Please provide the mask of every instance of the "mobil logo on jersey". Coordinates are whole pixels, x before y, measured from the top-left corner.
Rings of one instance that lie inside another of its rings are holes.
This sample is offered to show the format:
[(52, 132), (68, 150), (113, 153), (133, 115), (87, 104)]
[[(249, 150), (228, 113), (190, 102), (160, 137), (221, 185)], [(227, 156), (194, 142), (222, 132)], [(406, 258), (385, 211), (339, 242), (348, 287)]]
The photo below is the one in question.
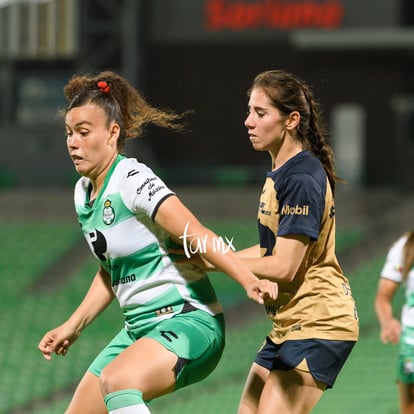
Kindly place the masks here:
[(281, 210), (281, 215), (302, 215), (307, 216), (309, 213), (309, 205), (301, 205), (297, 204), (293, 206), (288, 205), (290, 204), (285, 204)]

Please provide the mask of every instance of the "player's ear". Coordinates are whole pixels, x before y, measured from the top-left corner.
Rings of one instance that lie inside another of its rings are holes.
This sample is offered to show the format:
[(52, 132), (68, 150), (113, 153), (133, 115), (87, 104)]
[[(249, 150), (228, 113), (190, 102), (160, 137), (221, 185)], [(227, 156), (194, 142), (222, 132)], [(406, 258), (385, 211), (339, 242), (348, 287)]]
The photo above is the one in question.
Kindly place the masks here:
[(120, 134), (120, 125), (114, 122), (110, 124), (109, 131), (109, 136), (108, 143), (116, 146), (116, 144)]
[(299, 125), (300, 119), (300, 113), (297, 111), (292, 111), (288, 116), (286, 127), (289, 130), (291, 130), (295, 128)]

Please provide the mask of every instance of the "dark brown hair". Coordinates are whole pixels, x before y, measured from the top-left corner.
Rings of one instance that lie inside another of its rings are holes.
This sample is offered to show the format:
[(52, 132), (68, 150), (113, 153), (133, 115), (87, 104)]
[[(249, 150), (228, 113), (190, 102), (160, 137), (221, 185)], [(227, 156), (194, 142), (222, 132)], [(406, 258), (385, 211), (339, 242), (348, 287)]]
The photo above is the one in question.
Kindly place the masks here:
[(137, 137), (142, 135), (144, 126), (151, 124), (173, 130), (181, 130), (185, 127), (183, 121), (184, 114), (178, 114), (166, 109), (161, 109), (151, 106), (131, 84), (123, 77), (111, 71), (104, 71), (95, 75), (74, 75), (64, 88), (64, 93), (68, 103), (67, 107), (64, 114), (73, 108), (92, 103), (102, 108), (106, 114), (108, 126), (113, 121), (119, 124), (120, 128), (120, 135), (118, 141), (118, 149), (121, 150), (125, 144), (125, 139)]
[(253, 88), (259, 87), (263, 89), (274, 105), (283, 114), (288, 115), (294, 111), (299, 112), (301, 118), (297, 131), (297, 139), (304, 144), (305, 148), (310, 150), (321, 162), (326, 172), (332, 190), (334, 193), (336, 181), (340, 180), (336, 175), (335, 171), (334, 158), (332, 149), (327, 142), (327, 133), (325, 124), (322, 118), (321, 109), (310, 88), (305, 82), (296, 76), (287, 72), (280, 70), (270, 70), (261, 73), (256, 76), (251, 87), (248, 92), (249, 97)]

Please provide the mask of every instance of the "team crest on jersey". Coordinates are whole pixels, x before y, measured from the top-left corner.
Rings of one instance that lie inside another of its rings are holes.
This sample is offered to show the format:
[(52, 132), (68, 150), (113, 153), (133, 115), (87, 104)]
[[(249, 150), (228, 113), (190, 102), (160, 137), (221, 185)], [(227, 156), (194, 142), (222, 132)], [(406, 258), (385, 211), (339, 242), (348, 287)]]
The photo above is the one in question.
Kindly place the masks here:
[(103, 217), (103, 222), (107, 225), (108, 225), (112, 224), (115, 218), (115, 212), (111, 204), (111, 200), (107, 199), (104, 204), (103, 214), (102, 219)]

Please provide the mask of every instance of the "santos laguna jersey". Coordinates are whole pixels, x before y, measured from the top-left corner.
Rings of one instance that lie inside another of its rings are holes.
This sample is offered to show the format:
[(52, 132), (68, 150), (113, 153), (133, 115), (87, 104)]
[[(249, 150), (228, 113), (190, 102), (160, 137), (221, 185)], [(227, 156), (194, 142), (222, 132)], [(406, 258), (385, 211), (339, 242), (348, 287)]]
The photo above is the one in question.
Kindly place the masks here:
[(92, 204), (89, 199), (90, 181), (85, 177), (80, 178), (75, 187), (75, 206), (81, 228), (92, 251), (103, 268), (110, 273), (113, 291), (124, 313), (127, 329), (131, 330), (139, 327), (144, 323), (150, 323), (171, 317), (183, 310), (185, 303), (214, 315), (222, 311), (206, 273), (191, 264), (175, 264), (171, 259), (168, 252), (169, 235), (159, 226), (153, 220), (159, 206), (168, 197), (175, 194), (148, 167), (134, 159), (119, 155), (107, 175), (102, 190)]
[(402, 236), (393, 244), (388, 252), (386, 260), (381, 273), (381, 277), (391, 280), (399, 284), (405, 282), (406, 287), (405, 296), (405, 303), (402, 309), (401, 318), (401, 323), (405, 326), (414, 327), (414, 267), (410, 270), (405, 281), (403, 279), (404, 249), (408, 236), (407, 234)]
[(292, 158), (279, 168), (268, 173), (260, 199), (258, 218), (260, 245), (263, 256), (272, 255), (275, 249), (277, 237), (292, 235), (306, 235), (310, 240), (305, 256), (293, 281), (279, 283), (279, 296), (275, 302), (266, 303), (266, 312), (273, 322), (273, 328), (269, 336), (277, 344), (289, 339), (301, 339), (314, 338), (332, 340), (356, 340), (358, 336), (358, 324), (355, 305), (347, 278), (343, 275), (335, 254), (335, 210), (333, 196), (323, 167), (319, 160), (307, 151), (303, 151)]

